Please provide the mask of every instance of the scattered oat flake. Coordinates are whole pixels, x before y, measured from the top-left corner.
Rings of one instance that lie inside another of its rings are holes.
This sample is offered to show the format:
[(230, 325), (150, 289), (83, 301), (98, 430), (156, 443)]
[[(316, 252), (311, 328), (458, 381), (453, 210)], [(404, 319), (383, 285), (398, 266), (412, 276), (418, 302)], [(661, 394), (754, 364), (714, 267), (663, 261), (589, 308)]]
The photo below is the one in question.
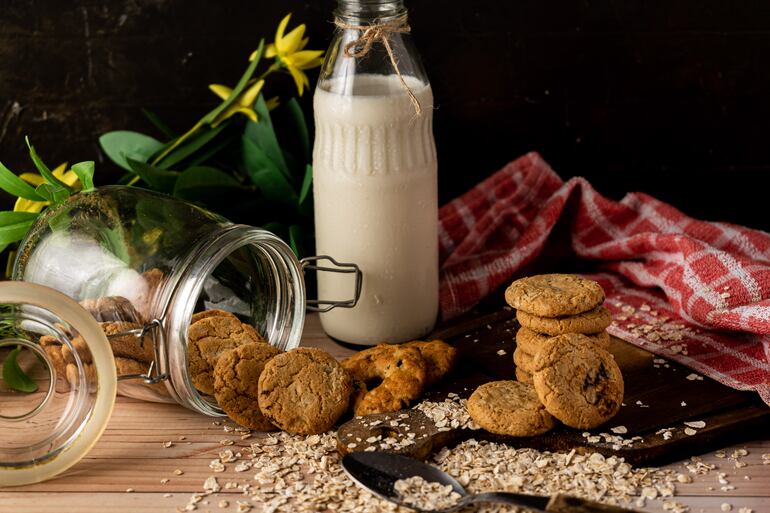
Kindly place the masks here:
[(738, 510), (739, 512), (740, 513), (753, 513), (753, 509), (748, 507), (742, 507)]
[(217, 481), (216, 477), (210, 476), (203, 482), (203, 489), (207, 492), (211, 493), (215, 493), (220, 492), (221, 488)]
[(685, 425), (692, 428), (701, 429), (706, 427), (706, 425), (705, 421), (687, 421), (689, 422), (684, 422)]
[(173, 473), (176, 475), (182, 475), (185, 473), (180, 469), (175, 469)]
[(503, 349), (501, 349), (497, 351), (497, 354), (501, 356), (504, 356), (506, 353), (507, 352)]
[(228, 508), (229, 506), (229, 501), (225, 500), (220, 500), (218, 503), (218, 507), (221, 508)]
[(165, 448), (169, 448), (173, 446), (173, 443), (170, 441), (166, 441), (161, 445)]
[(687, 435), (691, 436), (696, 434), (697, 432), (698, 431), (692, 428), (688, 427), (684, 429), (684, 433)]
[(726, 512), (728, 512), (732, 510), (732, 505), (729, 503), (722, 503), (720, 507), (721, 511)]
[(220, 444), (224, 446), (230, 446), (234, 444), (234, 441), (231, 439), (222, 439), (224, 440), (220, 440)]
[(627, 429), (625, 426), (621, 425), (611, 428), (611, 430), (612, 432), (618, 434), (625, 434), (627, 433)]
[(166, 484), (171, 481), (169, 480), (171, 479), (166, 478), (162, 479), (160, 481), (161, 484)]
[(124, 491), (126, 491), (126, 493), (131, 493), (135, 491), (134, 488), (128, 488)]
[(687, 380), (693, 381), (698, 380), (702, 381), (704, 378), (698, 374), (692, 373), (687, 376), (686, 377)]
[(687, 405), (688, 404), (684, 401), (680, 401), (682, 402), (680, 403), (682, 407), (686, 407)]

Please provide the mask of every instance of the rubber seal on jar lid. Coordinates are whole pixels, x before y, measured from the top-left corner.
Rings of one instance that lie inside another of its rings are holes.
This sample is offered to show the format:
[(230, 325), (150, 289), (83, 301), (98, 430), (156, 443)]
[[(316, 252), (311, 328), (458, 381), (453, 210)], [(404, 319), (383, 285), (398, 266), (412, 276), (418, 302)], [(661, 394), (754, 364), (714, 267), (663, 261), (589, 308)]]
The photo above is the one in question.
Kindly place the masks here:
[(0, 486), (17, 486), (44, 481), (58, 475), (78, 462), (91, 450), (105, 430), (115, 403), (117, 384), (116, 370), (110, 343), (94, 318), (74, 300), (59, 292), (44, 286), (21, 282), (0, 282), (0, 353), (4, 359), (15, 348), (18, 357), (27, 348), (26, 359), (19, 364), (36, 382), (38, 390), (31, 392), (18, 392), (0, 379)]

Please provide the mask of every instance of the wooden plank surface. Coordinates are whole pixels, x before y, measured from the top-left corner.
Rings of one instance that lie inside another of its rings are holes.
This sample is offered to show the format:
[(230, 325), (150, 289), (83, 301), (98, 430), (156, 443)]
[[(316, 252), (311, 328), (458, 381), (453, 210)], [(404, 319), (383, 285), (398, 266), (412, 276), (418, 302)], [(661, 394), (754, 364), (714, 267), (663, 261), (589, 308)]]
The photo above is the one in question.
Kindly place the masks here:
[[(224, 448), (219, 441), (232, 438), (238, 444), (246, 445), (253, 440), (241, 441), (236, 433), (224, 433), (221, 426), (212, 424), (212, 420), (175, 405), (146, 403), (119, 397), (117, 407), (106, 432), (89, 456), (60, 478), (36, 485), (0, 491), (0, 513), (91, 512), (154, 512), (173, 513), (184, 507), (192, 493), (200, 492), (204, 480), (213, 473), (208, 464)], [(690, 506), (692, 512), (720, 513), (722, 503), (730, 503), (736, 513), (743, 507), (751, 508), (755, 513), (770, 511), (770, 465), (763, 464), (762, 454), (770, 453), (770, 438), (755, 441), (726, 449), (728, 456), (734, 448), (746, 448), (748, 455), (740, 459), (748, 465), (739, 469), (728, 458), (719, 458), (713, 453), (703, 455), (703, 462), (717, 464), (717, 469), (706, 475), (694, 477), (694, 483), (678, 484), (676, 501)], [(303, 345), (322, 347), (338, 357), (350, 354), (351, 350), (336, 344), (323, 335), (317, 316), (311, 315), (308, 319)], [(236, 511), (235, 499), (240, 498), (240, 490), (224, 490), (208, 498), (209, 504), (198, 507), (198, 511)], [(217, 475), (220, 481), (251, 482), (253, 472), (235, 473), (228, 464), (228, 471)], [(722, 491), (717, 479), (717, 472), (725, 472), (734, 490)], [(660, 502), (648, 501), (645, 511), (662, 511)], [(216, 506), (221, 498), (229, 499), (230, 507), (222, 510)], [(684, 471), (680, 461), (669, 466)], [(163, 442), (173, 442), (172, 447), (164, 448)], [(175, 469), (183, 470), (183, 475), (175, 475)]]

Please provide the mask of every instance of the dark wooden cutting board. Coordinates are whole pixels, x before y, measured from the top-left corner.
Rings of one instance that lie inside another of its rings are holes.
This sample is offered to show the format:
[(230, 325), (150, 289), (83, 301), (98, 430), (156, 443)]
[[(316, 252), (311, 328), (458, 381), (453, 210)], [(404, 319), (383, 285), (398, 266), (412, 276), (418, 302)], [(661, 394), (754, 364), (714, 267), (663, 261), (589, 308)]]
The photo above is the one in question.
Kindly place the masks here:
[[(455, 444), (470, 438), (502, 442), (518, 447), (531, 447), (542, 450), (572, 450), (622, 456), (633, 465), (661, 464), (693, 456), (739, 441), (766, 435), (770, 426), (770, 409), (754, 393), (736, 391), (706, 377), (702, 379), (687, 379), (694, 371), (672, 361), (661, 362), (661, 358), (614, 337), (610, 348), (623, 372), (625, 387), (624, 405), (616, 416), (603, 426), (590, 431), (591, 435), (603, 433), (615, 435), (610, 428), (624, 426), (627, 432), (619, 436), (628, 439), (637, 436), (642, 438), (619, 448), (616, 441), (589, 441), (584, 432), (561, 425), (547, 434), (525, 438), (503, 437), (480, 430), (461, 430), (439, 431), (430, 419), (417, 410), (356, 418), (342, 425), (338, 432), (340, 451), (366, 450), (368, 437), (407, 436), (409, 432), (426, 434), (417, 437), (417, 442), (395, 451), (421, 458), (425, 458), (442, 447)], [(466, 399), (479, 385), (494, 380), (515, 379), (513, 357), (517, 327), (514, 311), (507, 309), (480, 317), (471, 318), (437, 330), (433, 335), (450, 343), (461, 351), (458, 366), (451, 375), (426, 393), (425, 400), (441, 401), (453, 392)], [(685, 422), (704, 421), (706, 426), (690, 434), (685, 432)], [(348, 447), (350, 440), (359, 440), (354, 449)], [(392, 419), (398, 419), (399, 426), (390, 428)], [(661, 429), (671, 429), (667, 440)]]

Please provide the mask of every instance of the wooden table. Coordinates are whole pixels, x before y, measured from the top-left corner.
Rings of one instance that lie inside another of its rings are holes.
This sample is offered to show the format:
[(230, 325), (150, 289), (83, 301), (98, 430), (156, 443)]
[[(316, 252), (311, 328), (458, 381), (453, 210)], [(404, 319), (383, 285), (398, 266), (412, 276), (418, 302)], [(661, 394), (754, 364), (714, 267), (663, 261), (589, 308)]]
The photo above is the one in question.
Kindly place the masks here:
[[(120, 397), (109, 426), (100, 441), (87, 457), (60, 478), (39, 484), (0, 492), (0, 513), (156, 512), (173, 513), (186, 504), (190, 494), (201, 491), (201, 484), (212, 472), (207, 465), (223, 448), (219, 443), (223, 436), (222, 426), (213, 425), (211, 419), (174, 405), (147, 403)], [(731, 504), (734, 513), (742, 507), (752, 508), (755, 513), (770, 512), (770, 465), (764, 465), (761, 455), (770, 452), (770, 438), (737, 446), (748, 450), (748, 456), (741, 458), (749, 465), (738, 469), (729, 461), (710, 454), (703, 455), (704, 462), (716, 464), (720, 468), (704, 476), (694, 476), (694, 483), (679, 485), (677, 501), (690, 506), (692, 512), (718, 513), (723, 502)], [(344, 357), (352, 351), (334, 343), (322, 333), (317, 315), (310, 315), (307, 323), (302, 345), (321, 347), (338, 357)], [(212, 498), (209, 506), (200, 506), (197, 511), (235, 511), (234, 502), (239, 490), (223, 491), (213, 497), (230, 496), (231, 507), (223, 510), (217, 507), (218, 498)], [(717, 480), (717, 471), (726, 472), (734, 490), (723, 493)], [(220, 477), (246, 480), (252, 473), (236, 474), (229, 471)], [(662, 511), (660, 502), (648, 501), (646, 511)], [(174, 441), (171, 447), (163, 448), (165, 441)], [(178, 476), (173, 473), (176, 468), (185, 472)], [(680, 470), (683, 464), (679, 463), (671, 466)], [(171, 478), (167, 484), (160, 484), (164, 478)], [(727, 448), (728, 454), (735, 448)]]

